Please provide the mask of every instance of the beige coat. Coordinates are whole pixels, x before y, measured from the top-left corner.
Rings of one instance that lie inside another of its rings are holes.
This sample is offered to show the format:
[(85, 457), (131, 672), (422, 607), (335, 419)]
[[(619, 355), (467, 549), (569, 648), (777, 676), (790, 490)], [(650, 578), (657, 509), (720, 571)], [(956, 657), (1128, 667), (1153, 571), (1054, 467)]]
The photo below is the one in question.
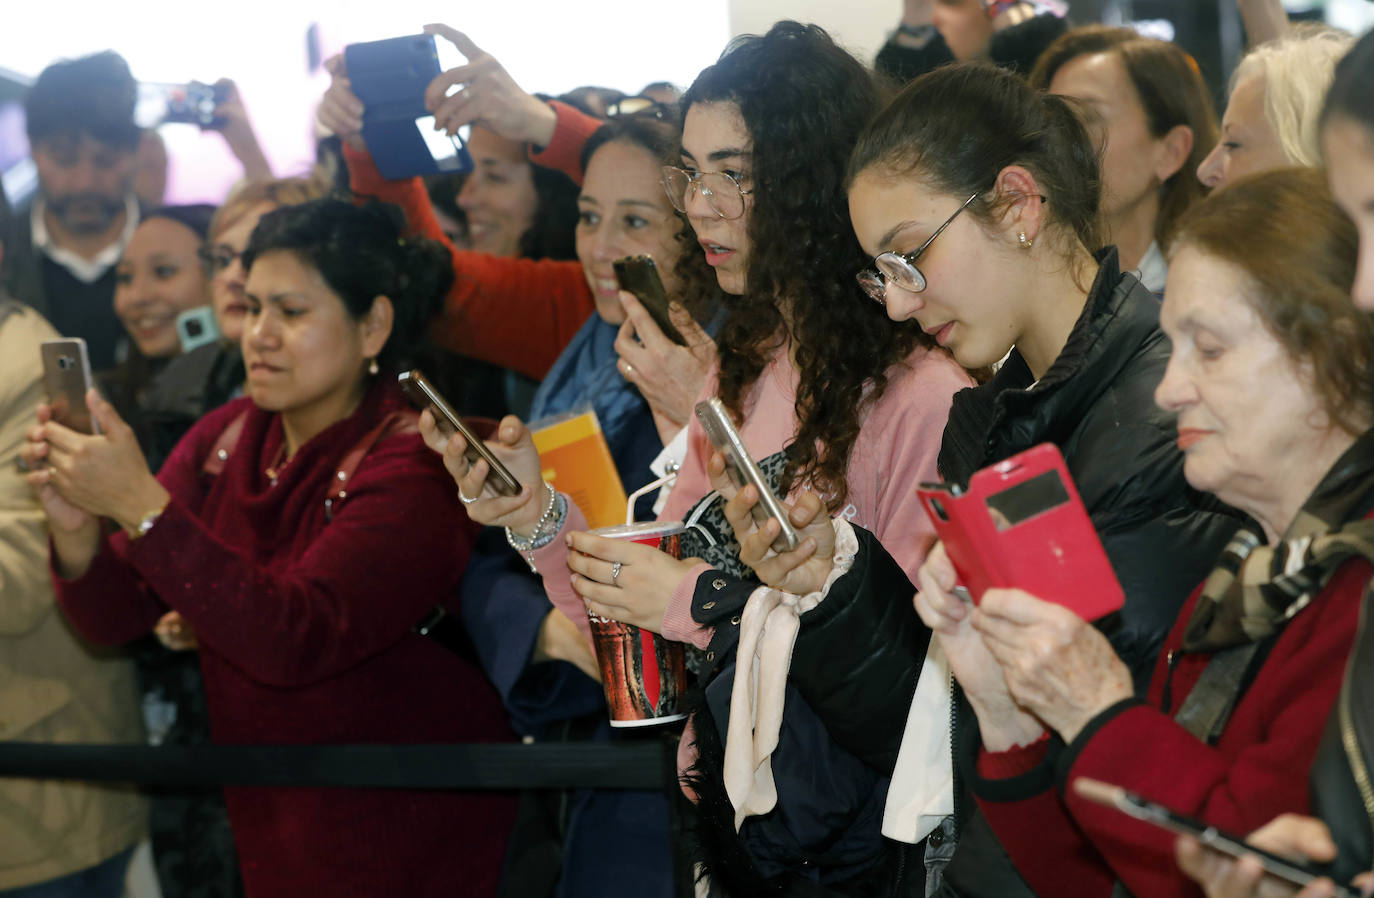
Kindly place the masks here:
[[(140, 743), (143, 739), (132, 665), (118, 654), (89, 648), (73, 633), (53, 600), (44, 514), (15, 462), (25, 431), (35, 423), (34, 410), (42, 396), (39, 342), (58, 336), (35, 311), (23, 307), (0, 321), (0, 740), (82, 743)], [(0, 890), (49, 880), (93, 865), (140, 841), (147, 827), (144, 801), (130, 788), (60, 782), (0, 779)]]

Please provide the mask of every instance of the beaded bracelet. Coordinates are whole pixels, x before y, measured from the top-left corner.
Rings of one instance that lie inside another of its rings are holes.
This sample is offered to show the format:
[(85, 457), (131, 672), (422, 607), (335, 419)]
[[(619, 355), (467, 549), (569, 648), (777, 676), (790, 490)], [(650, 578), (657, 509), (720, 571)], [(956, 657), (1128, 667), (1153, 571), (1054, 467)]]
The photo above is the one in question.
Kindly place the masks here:
[(557, 535), (561, 529), (567, 513), (566, 499), (545, 481), (544, 485), (549, 494), (549, 500), (541, 516), (528, 538), (518, 536), (507, 526), (505, 530), (508, 544), (525, 558), (532, 572), (538, 572), (533, 560), (533, 552), (549, 544)]

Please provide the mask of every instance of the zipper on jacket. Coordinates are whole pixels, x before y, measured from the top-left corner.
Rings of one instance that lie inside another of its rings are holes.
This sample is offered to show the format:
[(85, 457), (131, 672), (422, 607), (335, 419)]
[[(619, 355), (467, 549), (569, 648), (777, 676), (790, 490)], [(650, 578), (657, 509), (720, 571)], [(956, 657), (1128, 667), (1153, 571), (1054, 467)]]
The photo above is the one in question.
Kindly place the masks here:
[(1183, 653), (1183, 648), (1168, 651), (1166, 658), (1166, 677), (1161, 696), (1161, 711), (1166, 714), (1172, 714), (1172, 679), (1176, 665)]
[[(1338, 719), (1342, 743), (1363, 803), (1372, 831), (1374, 831), (1374, 787), (1354, 726), (1351, 696), (1353, 677), (1359, 649), (1364, 640), (1367, 620), (1362, 614), (1341, 692), (1338, 698)], [(1366, 605), (1367, 610), (1374, 605)]]
[(956, 681), (952, 671), (949, 678), (950, 706), (950, 738), (952, 773), (953, 801), (953, 825), (951, 829), (950, 837), (957, 843), (960, 833), (960, 805), (961, 793), (960, 770), (957, 739), (958, 706), (962, 696), (956, 688)]

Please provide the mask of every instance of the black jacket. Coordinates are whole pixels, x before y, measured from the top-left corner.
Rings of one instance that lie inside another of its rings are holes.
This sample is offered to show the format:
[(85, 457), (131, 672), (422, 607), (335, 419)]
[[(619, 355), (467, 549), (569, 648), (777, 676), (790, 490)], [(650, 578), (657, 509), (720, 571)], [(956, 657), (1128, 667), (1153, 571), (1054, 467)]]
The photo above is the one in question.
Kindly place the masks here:
[[(899, 666), (908, 652), (924, 653), (929, 636), (911, 605), (912, 588), (901, 568), (883, 551), (869, 561), (870, 546), (861, 543), (854, 570), (904, 587), (863, 590), (861, 601), (831, 604), (828, 600), (802, 616), (788, 679), (782, 725), (772, 763), (778, 798), (774, 811), (747, 819), (737, 834), (721, 774), (742, 609), (758, 583), (738, 560), (738, 549), (714, 492), (689, 513), (682, 554), (705, 558), (717, 570), (698, 579), (692, 603), (693, 619), (716, 629), (700, 670), (702, 690), (693, 713), (698, 761), (687, 777), (699, 800), (694, 806), (696, 852), (714, 883), (730, 896), (777, 895), (808, 898), (897, 894), (894, 880), (915, 876), (914, 893), (920, 893), (921, 865), (909, 847), (885, 842), (880, 831), (889, 775), (896, 758), (897, 742), (879, 743), (868, 738), (868, 724), (875, 720), (905, 720), (914, 692), (919, 667), (900, 679), (877, 681), (870, 673)], [(774, 488), (786, 457), (779, 452), (759, 465)], [(860, 663), (833, 664), (835, 653), (863, 658)], [(824, 719), (810, 708), (813, 701), (828, 708)]]
[[(1138, 686), (1147, 681), (1156, 653), (1190, 591), (1204, 578), (1241, 520), (1239, 513), (1185, 483), (1173, 416), (1155, 407), (1153, 394), (1168, 361), (1169, 346), (1158, 326), (1159, 303), (1132, 275), (1120, 273), (1115, 249), (1099, 254), (1100, 267), (1083, 311), (1058, 358), (1037, 384), (1016, 350), (989, 383), (956, 393), (938, 461), (944, 479), (961, 483), (987, 465), (1046, 441), (1058, 445), (1127, 596), (1125, 609), (1107, 627), (1114, 647), (1136, 674)], [(924, 658), (926, 641), (907, 639), (878, 654), (860, 640), (827, 642), (827, 670), (845, 672), (879, 689), (890, 683), (914, 683)], [(821, 606), (836, 616), (844, 606), (874, 607), (876, 589), (908, 601), (911, 585), (878, 560), (887, 555), (868, 532), (856, 529), (870, 551), (869, 571), (856, 568), (835, 583)], [(960, 880), (958, 895), (1016, 895), (1019, 880), (999, 845), (962, 844), (949, 870), (949, 880)], [(864, 691), (861, 683), (830, 683), (837, 702), (828, 702), (813, 692), (811, 705), (838, 742), (859, 727), (851, 697)], [(861, 738), (871, 756), (894, 757), (904, 733), (906, 713), (862, 718)], [(976, 723), (969, 739), (970, 711), (960, 702), (955, 735), (956, 762), (976, 745)], [(956, 794), (958, 812), (972, 812), (974, 804)], [(799, 638), (793, 670), (806, 664)]]
[[(997, 65), (1023, 76), (1028, 75), (1040, 54), (1069, 27), (1067, 20), (1049, 13), (1042, 13), (1026, 21), (994, 33), (988, 45), (988, 57)], [(875, 70), (900, 86), (938, 67), (955, 61), (954, 56), (940, 33), (931, 26), (925, 45), (917, 47), (907, 46), (892, 38), (881, 49), (875, 60)]]
[(1177, 447), (1174, 415), (1157, 408), (1153, 397), (1169, 359), (1169, 343), (1158, 327), (1159, 302), (1132, 275), (1120, 273), (1114, 248), (1101, 254), (1099, 270), (1083, 312), (1058, 358), (1037, 384), (1015, 349), (991, 382), (956, 394), (939, 456), (939, 468), (946, 481), (966, 484), (973, 472), (1045, 441), (1058, 445), (1127, 598), (1118, 621), (1106, 624), (1114, 648), (1135, 674), (1138, 691), (1144, 692), (1159, 648), (1191, 591), (1206, 575), (1242, 519), (1240, 513), (1189, 486), (1183, 476), (1183, 458)]

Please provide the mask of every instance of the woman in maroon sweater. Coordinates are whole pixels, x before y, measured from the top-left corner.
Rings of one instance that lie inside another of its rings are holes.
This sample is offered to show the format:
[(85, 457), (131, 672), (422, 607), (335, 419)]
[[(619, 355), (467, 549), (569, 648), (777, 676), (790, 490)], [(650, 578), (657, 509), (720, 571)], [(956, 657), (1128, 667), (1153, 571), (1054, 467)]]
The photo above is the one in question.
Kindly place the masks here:
[[(87, 437), (52, 422), (45, 408), (25, 450), (50, 523), (59, 601), (74, 624), (91, 640), (116, 645), (147, 632), (169, 608), (180, 612), (198, 636), (213, 737), (220, 743), (402, 743), (488, 741), (509, 738), (499, 700), (474, 667), (411, 628), (454, 590), (471, 548), (472, 533), (439, 460), (424, 448), (394, 376), (448, 285), (450, 268), (444, 250), (427, 241), (400, 240), (400, 223), (380, 210), (322, 199), (264, 215), (244, 254), (248, 311), (242, 343), (250, 396), (215, 411), (190, 430), (155, 479), (148, 471), (129, 430), (93, 391), (88, 398), (105, 434)], [(249, 897), (495, 894), (514, 804), (507, 797), (423, 791), (228, 787), (226, 797)], [(101, 517), (113, 520), (120, 532), (102, 537)]]
[(1188, 602), (1167, 639), (1145, 701), (1133, 698), (1130, 674), (1100, 632), (1066, 609), (1018, 590), (989, 590), (971, 613), (951, 593), (955, 575), (944, 553), (936, 550), (921, 573), (917, 610), (936, 633), (977, 715), (982, 750), (967, 771), (986, 819), (1036, 895), (1107, 897), (1118, 883), (1141, 898), (1199, 894), (1174, 863), (1172, 836), (1087, 801), (1066, 787), (1079, 776), (1110, 782), (1232, 832), (1249, 832), (1280, 813), (1308, 810), (1307, 777), (1353, 641), (1362, 591), (1372, 572), (1350, 541), (1374, 538), (1374, 322), (1348, 302), (1356, 261), (1355, 230), (1334, 204), (1319, 171), (1293, 169), (1267, 173), (1230, 186), (1184, 216), (1174, 245), (1161, 325), (1172, 341), (1172, 356), (1155, 400), (1176, 415), (1188, 482), (1245, 511), (1261, 526), (1260, 536), (1242, 530)]

